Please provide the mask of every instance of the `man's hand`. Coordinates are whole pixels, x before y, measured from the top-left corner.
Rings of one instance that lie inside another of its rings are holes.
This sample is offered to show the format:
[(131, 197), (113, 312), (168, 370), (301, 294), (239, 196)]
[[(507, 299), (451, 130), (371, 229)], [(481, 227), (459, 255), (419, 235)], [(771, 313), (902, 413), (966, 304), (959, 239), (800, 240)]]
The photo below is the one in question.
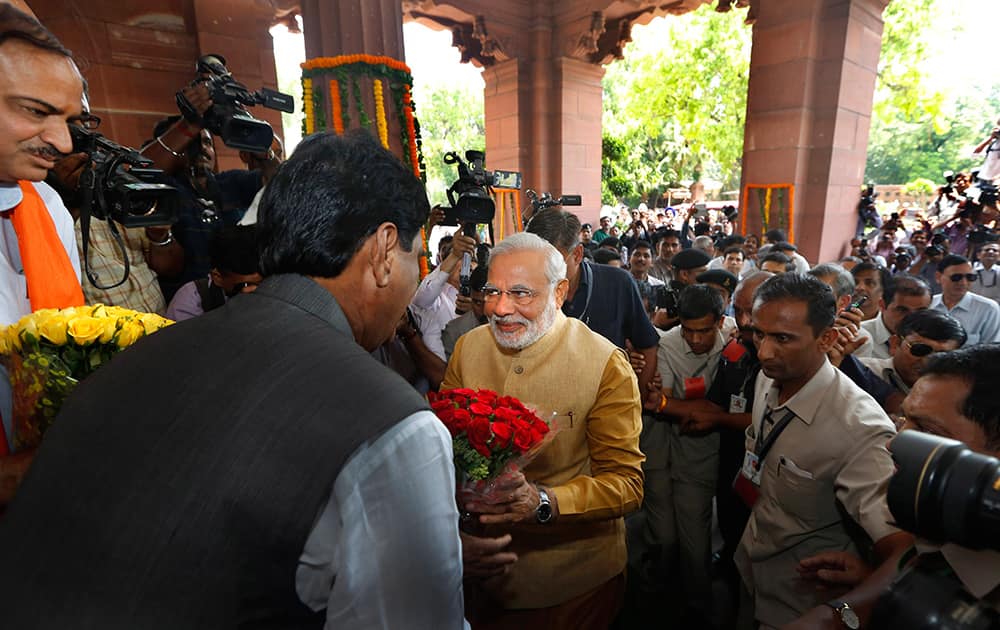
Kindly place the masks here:
[(463, 573), (465, 578), (475, 577), (482, 578), (497, 576), (508, 573), (513, 563), (517, 561), (517, 554), (503, 551), (511, 542), (511, 536), (508, 534), (498, 538), (481, 538), (459, 531), (462, 545)]
[(864, 317), (864, 313), (857, 307), (852, 309), (845, 309), (839, 313), (835, 321), (835, 325), (839, 327), (845, 327), (849, 329), (852, 338), (857, 335)]
[(825, 585), (855, 587), (870, 576), (874, 570), (859, 557), (854, 554), (843, 551), (831, 551), (820, 553), (802, 560), (798, 565), (797, 570), (801, 578), (816, 581), (819, 586)]
[(214, 103), (211, 98), (208, 88), (207, 83), (203, 81), (197, 81), (182, 88), (181, 92), (196, 112), (201, 118), (212, 107)]
[(643, 354), (635, 350), (630, 340), (626, 340), (626, 349), (628, 353), (630, 363), (636, 374), (640, 374), (645, 367), (646, 363), (645, 358)]
[[(540, 503), (540, 497), (536, 487), (527, 481), (522, 473), (519, 472), (501, 476), (494, 487), (489, 499), (469, 502), (464, 506), (467, 511), (480, 514), (480, 523), (485, 524), (499, 524), (519, 522), (535, 518), (535, 512)], [(558, 513), (554, 495), (549, 493), (552, 504), (554, 518)]]
[(713, 430), (717, 425), (715, 418), (718, 414), (724, 411), (721, 407), (710, 401), (703, 399), (697, 399), (695, 400), (685, 401), (686, 412), (679, 419), (680, 428), (682, 433), (703, 433)]
[(457, 314), (464, 314), (468, 312), (472, 309), (472, 299), (468, 296), (458, 295), (456, 298), (456, 310), (455, 308)]
[(81, 152), (68, 155), (57, 161), (50, 172), (65, 186), (67, 190), (76, 191), (79, 185), (79, 179), (90, 158), (86, 153)]
[(834, 367), (838, 367), (846, 356), (853, 353), (865, 343), (866, 338), (859, 335), (852, 336), (847, 327), (842, 327), (837, 329), (839, 335), (837, 340), (827, 354), (830, 361)]
[(449, 273), (461, 264), (465, 253), (475, 256), (476, 241), (473, 237), (465, 236), (460, 228), (453, 235), (452, 248), (449, 254), (441, 264), (441, 269)]
[(658, 409), (661, 402), (663, 394), (662, 389), (662, 378), (658, 370), (656, 371), (647, 387), (643, 400), (643, 406), (644, 410), (654, 412)]
[(445, 218), (445, 210), (439, 205), (435, 205), (431, 210), (428, 221), (428, 229), (433, 229), (433, 227), (442, 223)]

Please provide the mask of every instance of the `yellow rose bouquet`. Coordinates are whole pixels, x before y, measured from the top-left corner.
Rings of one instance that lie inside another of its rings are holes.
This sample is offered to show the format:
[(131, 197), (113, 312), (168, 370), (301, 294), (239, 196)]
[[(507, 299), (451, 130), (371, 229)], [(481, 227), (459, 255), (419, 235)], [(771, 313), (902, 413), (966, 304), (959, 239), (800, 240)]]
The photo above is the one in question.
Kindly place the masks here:
[(98, 305), (62, 309), (42, 309), (22, 318), (17, 323), (0, 330), (0, 360), (6, 366), (13, 390), (14, 450), (36, 447), (58, 413), (65, 399), (78, 383), (96, 370), (115, 354), (143, 337), (173, 323), (159, 315), (139, 312), (119, 307)]

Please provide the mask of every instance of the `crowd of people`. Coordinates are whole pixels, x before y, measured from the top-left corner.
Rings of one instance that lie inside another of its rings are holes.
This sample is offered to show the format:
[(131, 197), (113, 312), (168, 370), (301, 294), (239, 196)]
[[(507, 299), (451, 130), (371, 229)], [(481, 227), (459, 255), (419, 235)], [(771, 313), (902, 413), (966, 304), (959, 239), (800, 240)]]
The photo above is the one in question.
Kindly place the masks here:
[[(992, 390), (1000, 378), (1000, 309), (995, 291), (997, 243), (959, 241), (958, 234), (885, 222), (874, 248), (859, 240), (840, 262), (808, 261), (780, 228), (741, 236), (725, 214), (637, 211), (601, 216), (598, 230), (558, 206), (537, 211), (522, 231), (493, 244), (461, 230), (440, 241), (435, 268), (421, 280), (422, 232), (443, 218), (413, 174), (365, 132), (309, 135), (283, 163), (281, 144), (243, 156), (249, 169), (216, 173), (211, 135), (191, 116), (163, 120), (143, 150), (183, 194), (173, 224), (89, 231), (91, 269), (102, 278), (130, 277), (113, 289), (97, 289), (81, 272), (75, 191), (88, 156), (74, 153), (67, 126), (96, 124), (86, 107), (86, 85), (69, 52), (34, 19), (0, 3), (0, 314), (5, 325), (34, 310), (99, 302), (164, 313), (179, 321), (116, 356), (75, 389), (37, 452), (0, 452), (0, 598), (4, 628), (648, 628), (856, 628), (870, 622), (874, 604), (902, 569), (943, 556), (960, 589), (1000, 606), (1000, 555), (917, 539), (896, 524), (885, 491), (896, 468), (887, 445), (903, 428), (954, 438), (980, 454), (1000, 455), (1000, 407)], [(489, 496), (458, 505), (452, 439), (423, 396), (436, 390), (490, 390), (529, 403), (560, 429), (536, 460), (499, 480)], [(199, 81), (182, 89), (198, 113), (213, 105)], [(0, 413), (10, 437), (10, 389), (5, 386)], [(111, 242), (119, 229), (128, 245), (121, 255)], [(460, 512), (471, 514), (472, 526), (460, 529)]]

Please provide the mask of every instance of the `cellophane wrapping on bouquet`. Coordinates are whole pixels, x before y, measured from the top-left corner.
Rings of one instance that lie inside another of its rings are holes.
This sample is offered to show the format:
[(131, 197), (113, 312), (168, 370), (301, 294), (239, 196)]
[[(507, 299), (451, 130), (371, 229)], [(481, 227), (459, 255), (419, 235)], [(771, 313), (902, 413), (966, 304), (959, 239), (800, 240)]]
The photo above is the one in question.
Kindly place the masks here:
[(173, 323), (159, 315), (99, 304), (92, 306), (39, 310), (0, 331), (0, 358), (8, 373), (13, 395), (13, 447), (15, 451), (37, 447), (60, 411), (62, 404), (79, 382), (95, 371), (115, 354), (141, 338)]
[[(458, 388), (428, 393), (431, 407), (452, 435), (457, 484), (457, 496), (460, 506), (470, 502), (491, 502), (498, 481), (521, 470), (535, 458), (555, 436), (560, 429), (552, 423), (555, 413), (548, 415), (546, 420), (518, 399), (489, 390)], [(465, 521), (471, 516), (463, 515)]]

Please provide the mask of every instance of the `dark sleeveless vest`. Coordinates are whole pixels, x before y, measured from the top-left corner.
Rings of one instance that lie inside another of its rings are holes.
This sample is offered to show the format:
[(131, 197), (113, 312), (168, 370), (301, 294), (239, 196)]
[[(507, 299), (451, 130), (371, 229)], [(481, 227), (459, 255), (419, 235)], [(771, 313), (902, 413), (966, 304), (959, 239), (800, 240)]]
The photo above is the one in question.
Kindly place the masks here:
[(355, 343), (345, 317), (330, 294), (301, 275), (269, 277), (255, 293), (235, 297), (223, 308), (162, 330), (115, 357), (77, 389), (50, 430), (9, 512), (0, 521), (0, 627), (20, 629), (171, 630), (238, 628), (322, 628), (325, 616), (302, 605), (295, 591), (295, 571), (306, 540), (342, 466), (354, 450), (427, 404), (410, 386)]

